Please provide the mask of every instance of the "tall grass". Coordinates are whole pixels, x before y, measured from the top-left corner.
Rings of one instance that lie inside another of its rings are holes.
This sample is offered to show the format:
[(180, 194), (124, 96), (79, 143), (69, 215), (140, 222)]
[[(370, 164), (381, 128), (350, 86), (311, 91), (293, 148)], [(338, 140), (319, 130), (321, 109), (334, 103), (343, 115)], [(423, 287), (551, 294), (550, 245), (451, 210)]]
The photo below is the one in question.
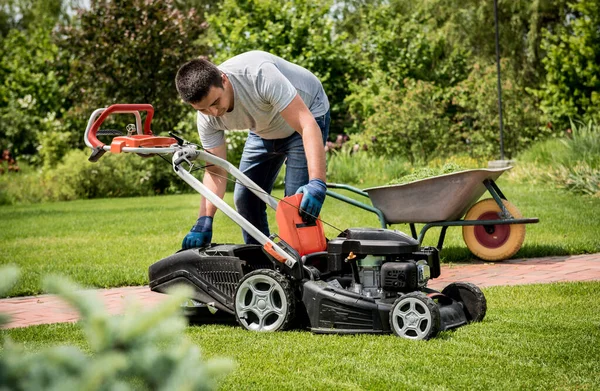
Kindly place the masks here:
[(547, 140), (536, 144), (531, 148), (518, 156), (519, 168), (512, 174), (514, 178), (533, 183), (549, 183), (574, 193), (590, 195), (600, 197), (600, 126), (592, 122), (584, 123), (571, 121), (571, 130), (565, 138)]

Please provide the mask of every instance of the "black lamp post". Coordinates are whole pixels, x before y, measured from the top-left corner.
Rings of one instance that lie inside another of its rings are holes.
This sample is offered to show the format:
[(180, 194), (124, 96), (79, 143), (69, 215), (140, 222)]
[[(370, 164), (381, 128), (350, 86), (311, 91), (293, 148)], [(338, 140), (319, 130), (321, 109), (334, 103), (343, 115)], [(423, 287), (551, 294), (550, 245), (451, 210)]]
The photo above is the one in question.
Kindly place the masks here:
[(500, 55), (499, 38), (498, 15), (498, 0), (494, 0), (494, 8), (495, 30), (496, 57), (497, 69), (497, 80), (498, 100), (499, 114), (500, 136), (500, 146), (501, 160), (504, 160), (504, 153), (503, 130), (503, 120), (502, 99), (501, 76)]

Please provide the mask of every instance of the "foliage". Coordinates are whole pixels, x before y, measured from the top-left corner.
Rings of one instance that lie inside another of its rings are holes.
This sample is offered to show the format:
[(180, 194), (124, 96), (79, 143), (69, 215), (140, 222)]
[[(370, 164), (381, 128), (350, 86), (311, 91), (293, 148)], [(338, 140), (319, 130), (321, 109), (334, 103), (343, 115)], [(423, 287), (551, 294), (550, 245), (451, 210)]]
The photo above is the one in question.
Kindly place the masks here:
[[(543, 29), (552, 29), (561, 24), (566, 16), (566, 5), (569, 0), (498, 0), (498, 18), (499, 42), (501, 57), (505, 60), (502, 70), (513, 74), (523, 88), (537, 86), (544, 73), (541, 61), (545, 54), (540, 46)], [(495, 62), (496, 51), (495, 42), (494, 1), (464, 0), (435, 0), (424, 2), (413, 2), (415, 8), (425, 8), (434, 19), (433, 28), (445, 37), (451, 46), (467, 48), (470, 53), (469, 58), (471, 63), (490, 63)]]
[(347, 36), (335, 33), (333, 20), (329, 14), (332, 1), (317, 2), (309, 0), (289, 0), (282, 2), (278, 0), (224, 0), (219, 11), (209, 18), (211, 35), (210, 44), (216, 54), (215, 61), (220, 62), (238, 54), (251, 50), (262, 50), (270, 52), (311, 71), (320, 79), (328, 96), (331, 107), (332, 117), (331, 134), (343, 133), (344, 127), (348, 126), (346, 115), (347, 107), (343, 100), (348, 93), (347, 79), (356, 72), (352, 49), (345, 42)]
[(583, 123), (571, 122), (570, 131), (565, 138), (547, 140), (536, 145), (518, 156), (524, 165), (513, 175), (521, 180), (525, 180), (535, 183), (545, 184), (549, 183), (574, 193), (583, 194), (600, 197), (600, 127), (593, 122)]
[(560, 25), (553, 29), (546, 29), (541, 47), (548, 55), (542, 60), (546, 73), (545, 80), (537, 92), (541, 99), (541, 107), (548, 119), (560, 130), (565, 130), (569, 124), (569, 118), (580, 118), (586, 121), (593, 119), (599, 122), (600, 118), (600, 5), (597, 0), (582, 0), (569, 4), (568, 16), (565, 20), (564, 25)]
[[(32, 31), (42, 27), (52, 26), (59, 21), (67, 21), (69, 10), (78, 5), (82, 0), (0, 0), (0, 40), (8, 35), (11, 30), (26, 31)], [(47, 29), (48, 34), (50, 29)]]
[(246, 140), (248, 136), (248, 131), (226, 131), (225, 134), (227, 145), (227, 160), (235, 166), (239, 166), (241, 159)]
[(174, 85), (174, 79), (178, 68), (186, 61), (203, 53), (206, 49), (196, 43), (207, 27), (200, 15), (193, 8), (184, 13), (175, 8), (172, 0), (157, 1), (133, 0), (99, 0), (92, 2), (89, 9), (80, 11), (75, 21), (61, 30), (58, 39), (66, 55), (63, 60), (70, 84), (69, 97), (73, 100), (75, 108), (69, 113), (76, 119), (72, 125), (79, 134), (85, 129), (85, 123), (93, 110), (115, 103), (151, 103), (155, 109), (153, 124), (154, 133), (166, 132), (172, 130), (187, 110), (179, 100)]
[[(213, 359), (205, 362), (201, 361), (199, 349), (185, 338), (184, 333), (186, 325), (185, 319), (177, 313), (180, 303), (191, 294), (185, 289), (178, 289), (152, 311), (143, 311), (140, 303), (130, 303), (123, 317), (115, 317), (110, 314), (92, 291), (85, 292), (65, 279), (54, 276), (46, 279), (47, 289), (58, 294), (79, 311), (83, 319), (81, 323), (92, 354), (88, 355), (77, 347), (67, 345), (47, 348), (35, 353), (25, 353), (23, 347), (7, 341), (0, 356), (0, 388), (17, 390), (34, 389), (130, 390), (139, 389), (174, 390), (216, 390), (218, 380), (233, 369), (232, 361), (222, 359)], [(6, 288), (10, 285), (8, 280), (15, 277), (15, 268), (3, 268), (0, 272), (0, 288)]]
[[(481, 66), (477, 63), (467, 79), (457, 85), (453, 90), (453, 103), (456, 107), (456, 113), (454, 119), (454, 125), (467, 141), (469, 153), (477, 157), (493, 157), (501, 155), (499, 149), (500, 141), (497, 80), (495, 65)], [(539, 127), (539, 121), (540, 113), (533, 98), (517, 82), (510, 72), (504, 72), (502, 81), (503, 127), (504, 153), (510, 158), (536, 140), (542, 139), (552, 134), (553, 130), (548, 127)]]
[(407, 79), (402, 87), (393, 81), (379, 89), (379, 94), (373, 98), (373, 114), (368, 117), (365, 122), (365, 136), (371, 140), (369, 147), (374, 153), (389, 156), (399, 156), (408, 160), (412, 163), (426, 161), (432, 157), (451, 153), (461, 141), (458, 135), (452, 132), (450, 119), (445, 114), (448, 103), (443, 95), (443, 91), (432, 83)]
[[(370, 128), (368, 119), (380, 109), (380, 102), (376, 101), (379, 95), (383, 95), (383, 100), (391, 99), (391, 95), (401, 95), (401, 89), (397, 88), (395, 92), (389, 90), (392, 86), (403, 85), (405, 78), (431, 83), (443, 88), (454, 85), (465, 77), (468, 71), (467, 52), (463, 48), (449, 46), (445, 36), (430, 25), (433, 16), (427, 9), (413, 9), (411, 4), (402, 0), (395, 0), (360, 9), (364, 15), (360, 30), (356, 32), (360, 51), (356, 54), (356, 58), (362, 69), (361, 78), (353, 80), (350, 84), (351, 94), (346, 98), (354, 123), (350, 133), (360, 133)], [(381, 117), (378, 122), (388, 122)], [(400, 104), (401, 96), (395, 97)]]
[(90, 198), (145, 196), (161, 194), (170, 194), (192, 191), (173, 171), (168, 156), (166, 162), (158, 156), (151, 158), (145, 158), (129, 155), (108, 155), (104, 157), (97, 163), (90, 163), (87, 159), (90, 152), (79, 150), (70, 150), (64, 157), (62, 161), (53, 168), (35, 171), (21, 175), (15, 174), (0, 179), (0, 204), (31, 203), (53, 201), (63, 201)]
[[(430, 0), (422, 2), (403, 0), (329, 0), (323, 3), (306, 0), (130, 0), (49, 0), (0, 0), (0, 148), (9, 148), (18, 161), (40, 164), (45, 172), (53, 171), (69, 150), (83, 147), (81, 134), (92, 110), (115, 103), (152, 103), (155, 107), (154, 133), (175, 130), (194, 141), (195, 137), (193, 111), (180, 102), (172, 81), (180, 64), (198, 55), (211, 55), (217, 63), (247, 50), (260, 49), (277, 54), (314, 72), (322, 81), (332, 104), (331, 135), (348, 134), (361, 145), (369, 144), (368, 154), (395, 156), (415, 162), (446, 158), (455, 153), (481, 159), (499, 156), (493, 3), (476, 0)], [(533, 143), (557, 135), (569, 127), (569, 118), (587, 120), (600, 118), (598, 91), (600, 76), (599, 45), (600, 7), (594, 0), (498, 0), (506, 156), (511, 158)], [(122, 116), (106, 124), (118, 128), (125, 124)], [(0, 180), (2, 189), (14, 188), (7, 180)], [(16, 198), (3, 193), (0, 197), (6, 202)], [(234, 162), (239, 151), (237, 147), (230, 151)], [(25, 189), (23, 199), (32, 197), (32, 191)]]
[[(65, 101), (65, 80), (53, 69), (58, 53), (58, 48), (51, 40), (49, 32), (50, 27), (48, 20), (45, 25), (27, 31), (11, 30), (7, 37), (0, 42), (0, 149), (9, 149), (19, 160), (26, 158), (32, 161), (39, 148), (39, 135), (47, 132), (60, 132), (56, 124), (56, 119), (61, 117)], [(59, 137), (69, 137), (67, 134)]]

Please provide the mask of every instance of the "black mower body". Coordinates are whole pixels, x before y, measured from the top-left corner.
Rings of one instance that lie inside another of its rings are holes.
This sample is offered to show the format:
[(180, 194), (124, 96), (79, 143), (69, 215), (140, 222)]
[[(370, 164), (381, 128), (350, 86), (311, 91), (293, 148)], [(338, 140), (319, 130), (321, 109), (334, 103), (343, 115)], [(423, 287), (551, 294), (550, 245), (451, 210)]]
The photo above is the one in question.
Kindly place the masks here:
[[(440, 276), (439, 252), (434, 248), (422, 248), (415, 239), (398, 231), (383, 229), (359, 228), (345, 230), (340, 236), (329, 241), (326, 252), (303, 257), (299, 260), (304, 267), (304, 278), (299, 279), (288, 276), (295, 288), (297, 303), (308, 321), (306, 325), (314, 332), (351, 334), (360, 333), (390, 333), (390, 312), (395, 300), (405, 294), (417, 291), (435, 297), (440, 313), (440, 331), (465, 325), (467, 321), (462, 304), (426, 287), (427, 280)], [(285, 275), (285, 269), (258, 245), (213, 245), (208, 247), (184, 250), (158, 261), (149, 268), (150, 289), (164, 294), (172, 286), (178, 284), (189, 285), (194, 291), (193, 300), (230, 314), (235, 314), (235, 294), (239, 281), (248, 273), (261, 269), (278, 270)]]

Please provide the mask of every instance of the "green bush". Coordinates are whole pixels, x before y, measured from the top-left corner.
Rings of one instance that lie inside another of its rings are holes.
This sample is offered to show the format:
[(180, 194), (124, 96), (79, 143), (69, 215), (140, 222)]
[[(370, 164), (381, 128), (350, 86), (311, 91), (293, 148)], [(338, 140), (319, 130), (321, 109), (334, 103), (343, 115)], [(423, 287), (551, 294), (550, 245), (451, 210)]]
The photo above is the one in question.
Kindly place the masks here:
[[(180, 303), (191, 294), (185, 289), (178, 289), (167, 299), (151, 311), (144, 311), (140, 303), (128, 303), (124, 316), (116, 317), (108, 313), (93, 291), (86, 291), (64, 279), (55, 276), (44, 279), (47, 289), (60, 295), (63, 299), (76, 308), (82, 316), (81, 326), (92, 354), (86, 353), (77, 347), (66, 345), (46, 348), (34, 353), (27, 353), (24, 348), (9, 341), (4, 341), (0, 354), (0, 390), (130, 390), (149, 389), (156, 390), (215, 390), (220, 379), (234, 368), (231, 360), (221, 359), (201, 360), (199, 349), (185, 337), (186, 320), (178, 311)], [(3, 267), (0, 271), (0, 296), (8, 291), (16, 279), (17, 272), (15, 267)], [(9, 318), (0, 314), (0, 327)]]
[(56, 167), (39, 170), (26, 173), (12, 173), (0, 176), (0, 204), (32, 203), (50, 201), (62, 201), (92, 198), (147, 196), (151, 195), (182, 193), (194, 191), (173, 172), (170, 156), (165, 157), (167, 162), (157, 156), (150, 158), (144, 158), (130, 154), (106, 155), (96, 163), (90, 163), (87, 159), (90, 152), (79, 150), (71, 150)]
[[(500, 157), (500, 142), (497, 76), (495, 65), (483, 66), (476, 64), (467, 79), (457, 85), (451, 92), (456, 112), (454, 116), (454, 128), (467, 140), (469, 153), (476, 157)], [(535, 101), (509, 72), (504, 72), (502, 79), (503, 118), (504, 132), (504, 150), (506, 157), (510, 158), (526, 148), (534, 141), (546, 138), (552, 133), (552, 129), (540, 126), (540, 114)], [(506, 62), (502, 60), (503, 68), (507, 68)]]
[(56, 131), (56, 118), (60, 118), (65, 104), (65, 80), (55, 69), (59, 49), (51, 40), (51, 26), (48, 22), (28, 31), (11, 30), (7, 37), (0, 40), (0, 150), (9, 149), (18, 160), (35, 161), (39, 145), (38, 138), (41, 133)]
[(380, 88), (378, 95), (373, 98), (373, 114), (366, 119), (364, 135), (372, 141), (369, 146), (372, 153), (401, 157), (412, 162), (423, 162), (440, 155), (447, 155), (458, 149), (461, 142), (459, 135), (452, 131), (451, 123), (446, 114), (447, 102), (443, 95), (443, 91), (432, 83), (422, 81), (406, 80), (402, 87), (392, 81), (387, 85)]
[(600, 53), (600, 3), (596, 0), (582, 0), (570, 3), (566, 8), (568, 17), (564, 18), (564, 22), (553, 29), (546, 29), (541, 47), (547, 54), (542, 61), (545, 71), (545, 80), (537, 92), (541, 99), (541, 107), (548, 119), (560, 130), (565, 130), (569, 125), (569, 118), (580, 118), (586, 121), (591, 120), (600, 120), (600, 63), (598, 53)]

